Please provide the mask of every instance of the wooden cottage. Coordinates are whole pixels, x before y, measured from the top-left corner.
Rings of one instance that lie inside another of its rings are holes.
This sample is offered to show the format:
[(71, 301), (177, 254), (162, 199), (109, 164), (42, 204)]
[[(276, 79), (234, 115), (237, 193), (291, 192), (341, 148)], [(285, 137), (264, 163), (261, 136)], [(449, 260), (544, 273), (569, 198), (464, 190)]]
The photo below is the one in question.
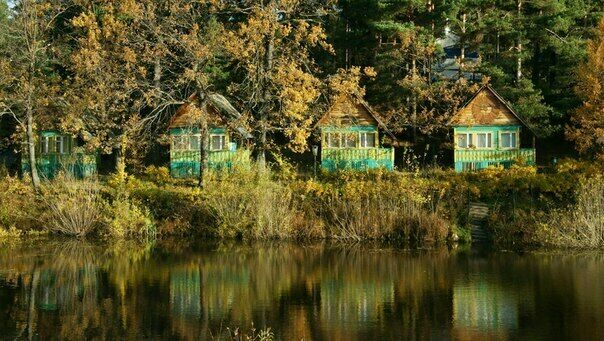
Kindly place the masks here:
[(208, 156), (208, 168), (216, 170), (221, 169), (231, 169), (235, 167), (248, 167), (250, 163), (250, 151), (243, 147), (247, 140), (252, 138), (251, 134), (241, 127), (232, 127), (232, 124), (241, 119), (241, 115), (229, 102), (226, 98), (218, 94), (208, 94), (201, 102), (196, 94), (191, 96), (186, 104), (182, 105), (177, 111), (169, 125), (169, 129), (171, 141), (170, 154), (170, 160), (171, 176), (178, 178), (197, 177), (200, 173), (202, 144), (201, 137), (201, 127), (205, 124), (208, 130), (206, 144)]
[(364, 170), (382, 167), (392, 171), (394, 167), (394, 147), (380, 147), (385, 140), (396, 141), (395, 137), (382, 122), (379, 117), (359, 95), (348, 95), (336, 100), (322, 118), (318, 121), (317, 126), (321, 140), (321, 168), (328, 171), (344, 169)]
[(530, 129), (519, 116), (495, 90), (487, 85), (482, 87), (466, 105), (452, 118), (451, 125), (453, 126), (455, 143), (454, 152), (455, 171), (459, 172), (483, 169), (493, 165), (503, 165), (506, 169), (515, 162), (522, 161), (528, 164), (535, 164), (536, 160), (535, 143), (535, 137)]
[[(43, 179), (51, 179), (62, 171), (70, 174), (77, 178), (84, 178), (96, 174), (97, 168), (97, 153), (86, 153), (76, 137), (70, 134), (66, 134), (55, 130), (46, 130), (39, 133), (36, 145), (36, 159), (39, 176)], [(30, 168), (29, 157), (26, 144), (24, 144), (22, 155), (21, 168), (24, 175), (30, 172)]]

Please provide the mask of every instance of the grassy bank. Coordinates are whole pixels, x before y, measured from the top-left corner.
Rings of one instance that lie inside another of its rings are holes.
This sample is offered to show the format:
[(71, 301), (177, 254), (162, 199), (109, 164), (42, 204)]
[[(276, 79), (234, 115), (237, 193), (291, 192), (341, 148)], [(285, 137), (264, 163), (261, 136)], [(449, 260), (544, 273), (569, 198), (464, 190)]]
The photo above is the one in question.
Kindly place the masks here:
[(310, 239), (381, 240), (424, 244), (443, 243), (449, 240), (469, 240), (467, 217), (469, 201), (483, 201), (492, 207), (488, 225), (498, 245), (596, 247), (604, 246), (604, 189), (602, 183), (602, 170), (597, 164), (562, 162), (555, 170), (537, 173), (533, 167), (514, 167), (508, 171), (496, 168), (474, 173), (457, 174), (449, 170), (433, 169), (415, 173), (377, 171), (324, 174), (318, 179), (301, 179), (292, 172), (269, 172), (245, 171), (234, 173), (210, 174), (203, 189), (198, 188), (195, 181), (171, 179), (166, 168), (151, 167), (143, 174), (82, 181), (63, 177), (47, 182), (40, 193), (34, 193), (28, 184), (16, 178), (4, 177), (0, 182), (0, 236), (36, 232), (57, 233), (79, 237), (128, 238), (147, 239), (165, 235), (197, 235), (214, 238), (265, 239)]

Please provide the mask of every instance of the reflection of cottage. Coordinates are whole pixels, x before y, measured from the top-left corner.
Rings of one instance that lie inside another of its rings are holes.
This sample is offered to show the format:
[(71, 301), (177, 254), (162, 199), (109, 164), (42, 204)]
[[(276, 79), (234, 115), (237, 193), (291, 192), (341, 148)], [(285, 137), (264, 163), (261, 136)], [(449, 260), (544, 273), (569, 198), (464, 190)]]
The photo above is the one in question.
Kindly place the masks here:
[(454, 153), (455, 170), (459, 172), (486, 168), (495, 165), (501, 165), (507, 168), (515, 162), (522, 160), (528, 164), (535, 164), (536, 156), (534, 141), (534, 135), (517, 114), (496, 91), (487, 85), (482, 87), (477, 93), (453, 118), (451, 122), (454, 129), (455, 148)]
[(204, 100), (200, 101), (197, 95), (190, 96), (189, 102), (180, 107), (170, 123), (171, 146), (170, 150), (171, 172), (172, 176), (180, 178), (199, 176), (200, 172), (202, 141), (200, 127), (202, 121), (208, 123), (208, 134), (205, 143), (208, 147), (208, 169), (230, 169), (240, 166), (250, 166), (250, 150), (241, 147), (246, 141), (252, 137), (247, 131), (239, 126), (231, 128), (230, 124), (241, 119), (241, 114), (223, 96), (216, 94), (207, 94)]
[(199, 317), (201, 314), (201, 277), (199, 269), (195, 268), (196, 269), (181, 269), (170, 273), (170, 304), (172, 313), (177, 316), (190, 317)]
[(470, 283), (456, 283), (453, 289), (453, 325), (457, 336), (472, 334), (475, 338), (496, 333), (498, 334), (512, 331), (518, 328), (519, 317), (518, 314), (518, 302), (516, 296), (507, 291), (495, 284), (490, 283), (486, 280), (477, 280)]
[(384, 311), (385, 307), (394, 302), (395, 291), (393, 282), (390, 280), (374, 281), (374, 280), (365, 279), (360, 281), (325, 280), (321, 283), (321, 320), (329, 326), (343, 326), (351, 322), (359, 329), (365, 328), (370, 325), (380, 320)]
[[(51, 130), (39, 132), (36, 147), (36, 159), (38, 172), (41, 178), (52, 179), (57, 173), (63, 171), (79, 178), (89, 177), (96, 173), (97, 165), (97, 155), (84, 152), (82, 147), (79, 147), (79, 141), (74, 136)], [(27, 152), (27, 148), (23, 148), (22, 159), (22, 173), (25, 174), (30, 172), (29, 156)]]
[(321, 137), (321, 168), (330, 171), (345, 169), (364, 170), (382, 167), (392, 171), (394, 165), (394, 148), (381, 148), (381, 141), (387, 136), (392, 142), (396, 139), (375, 113), (360, 96), (342, 96), (336, 99), (330, 108), (317, 124)]

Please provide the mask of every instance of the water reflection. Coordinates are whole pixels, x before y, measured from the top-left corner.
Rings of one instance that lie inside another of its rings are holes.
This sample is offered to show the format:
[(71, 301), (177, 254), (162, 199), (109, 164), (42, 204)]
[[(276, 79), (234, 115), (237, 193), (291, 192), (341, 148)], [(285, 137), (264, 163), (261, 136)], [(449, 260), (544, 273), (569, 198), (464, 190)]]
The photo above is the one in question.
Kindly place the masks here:
[(604, 257), (600, 252), (566, 255), (555, 253), (530, 254), (492, 253), (479, 254), (466, 250), (407, 251), (375, 246), (337, 246), (326, 244), (303, 246), (284, 244), (224, 245), (185, 245), (181, 242), (166, 241), (153, 245), (124, 242), (110, 247), (75, 241), (33, 240), (4, 246), (0, 249), (0, 329), (6, 338), (37, 339), (57, 338), (198, 339), (225, 332), (226, 327), (271, 327), (279, 339), (296, 339), (315, 340), (456, 338), (461, 339), (573, 338), (604, 339)]

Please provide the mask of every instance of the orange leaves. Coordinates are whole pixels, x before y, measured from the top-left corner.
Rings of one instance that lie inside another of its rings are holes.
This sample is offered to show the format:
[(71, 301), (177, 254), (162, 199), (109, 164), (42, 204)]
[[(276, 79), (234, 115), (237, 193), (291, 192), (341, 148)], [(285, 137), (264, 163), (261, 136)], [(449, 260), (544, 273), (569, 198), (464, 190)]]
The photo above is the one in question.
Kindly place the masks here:
[(587, 61), (578, 68), (578, 83), (575, 89), (576, 93), (583, 101), (583, 105), (575, 111), (571, 119), (573, 126), (567, 128), (567, 137), (575, 142), (578, 150), (583, 153), (593, 152), (597, 155), (604, 155), (604, 19), (602, 19), (599, 25), (597, 38), (589, 42), (587, 47), (588, 57)]

